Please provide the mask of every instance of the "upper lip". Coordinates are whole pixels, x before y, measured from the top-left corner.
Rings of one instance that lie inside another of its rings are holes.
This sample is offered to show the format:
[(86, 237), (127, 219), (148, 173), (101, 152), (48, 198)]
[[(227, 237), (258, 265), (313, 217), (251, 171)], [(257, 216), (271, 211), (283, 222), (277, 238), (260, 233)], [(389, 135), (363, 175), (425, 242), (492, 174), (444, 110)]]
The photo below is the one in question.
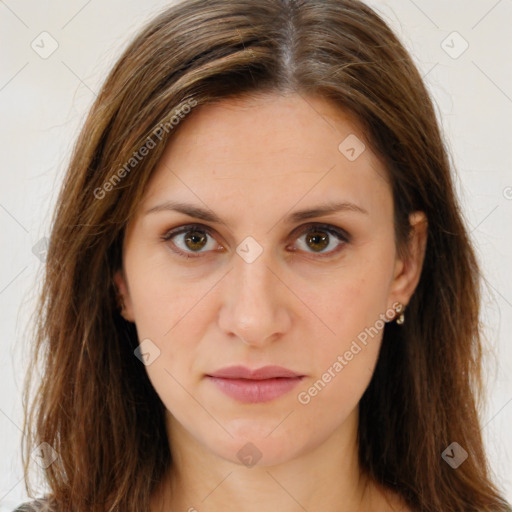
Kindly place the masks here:
[(223, 368), (207, 375), (209, 376), (223, 378), (260, 380), (274, 378), (286, 378), (301, 377), (302, 375), (289, 369), (283, 367), (272, 365), (270, 365), (255, 369), (251, 369), (243, 366), (232, 366)]

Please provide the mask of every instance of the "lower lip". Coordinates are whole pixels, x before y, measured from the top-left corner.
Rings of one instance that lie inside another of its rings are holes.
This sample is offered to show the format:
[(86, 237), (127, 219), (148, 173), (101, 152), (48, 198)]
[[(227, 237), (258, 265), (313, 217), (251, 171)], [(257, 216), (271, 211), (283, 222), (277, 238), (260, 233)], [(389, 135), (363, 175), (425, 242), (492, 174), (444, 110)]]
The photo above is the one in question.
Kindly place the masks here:
[(223, 393), (241, 402), (248, 403), (253, 403), (268, 402), (281, 396), (293, 389), (302, 379), (302, 377), (284, 378), (274, 378), (258, 380), (224, 378), (208, 376), (208, 379), (212, 381)]

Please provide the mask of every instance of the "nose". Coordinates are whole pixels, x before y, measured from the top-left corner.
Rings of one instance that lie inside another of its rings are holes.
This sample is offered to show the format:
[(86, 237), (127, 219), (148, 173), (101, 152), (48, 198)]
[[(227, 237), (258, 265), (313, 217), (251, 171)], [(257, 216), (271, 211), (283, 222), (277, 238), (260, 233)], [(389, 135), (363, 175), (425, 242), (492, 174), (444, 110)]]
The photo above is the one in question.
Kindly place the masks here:
[(274, 267), (264, 251), (256, 260), (249, 263), (237, 254), (234, 255), (233, 263), (234, 267), (222, 282), (222, 295), (223, 299), (219, 319), (219, 326), (228, 336), (235, 337), (249, 346), (256, 347), (262, 347), (274, 341), (287, 332), (291, 324), (291, 310), (293, 295), (288, 290), (278, 272), (271, 267)]

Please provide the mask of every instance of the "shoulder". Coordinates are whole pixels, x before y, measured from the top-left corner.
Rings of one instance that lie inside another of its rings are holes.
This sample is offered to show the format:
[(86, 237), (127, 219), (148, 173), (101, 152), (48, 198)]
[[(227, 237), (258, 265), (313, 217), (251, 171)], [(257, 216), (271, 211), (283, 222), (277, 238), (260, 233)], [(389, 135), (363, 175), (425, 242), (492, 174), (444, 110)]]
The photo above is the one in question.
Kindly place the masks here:
[(47, 510), (47, 500), (43, 499), (40, 499), (29, 502), (23, 503), (12, 512), (43, 512)]

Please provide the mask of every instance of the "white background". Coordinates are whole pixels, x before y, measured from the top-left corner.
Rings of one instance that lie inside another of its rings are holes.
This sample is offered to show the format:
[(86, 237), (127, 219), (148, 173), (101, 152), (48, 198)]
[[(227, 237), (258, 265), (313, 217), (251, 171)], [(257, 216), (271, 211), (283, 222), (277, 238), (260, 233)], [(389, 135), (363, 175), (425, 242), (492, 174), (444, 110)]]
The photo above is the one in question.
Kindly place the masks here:
[[(49, 218), (71, 149), (81, 124), (108, 70), (138, 28), (169, 3), (162, 1), (108, 0), (70, 1), (0, 0), (0, 101), (1, 123), (0, 146), (0, 320), (2, 356), (0, 360), (0, 510), (11, 510), (25, 499), (20, 457), (21, 428), (22, 424), (21, 391), (26, 364), (26, 345), (31, 342), (27, 329), (43, 265), (31, 248), (49, 232)], [(477, 248), (487, 286), (483, 302), (488, 358), (488, 407), (482, 414), (482, 426), (489, 456), (498, 484), (512, 502), (512, 345), (510, 335), (512, 328), (512, 247), (510, 226), (512, 217), (512, 135), (511, 0), (385, 0), (371, 0), (370, 4), (383, 14), (412, 54), (434, 98), (457, 173), (457, 186), (471, 234)], [(44, 30), (58, 42), (58, 49), (44, 60), (30, 46)], [(459, 57), (453, 58), (467, 43), (469, 47)]]

